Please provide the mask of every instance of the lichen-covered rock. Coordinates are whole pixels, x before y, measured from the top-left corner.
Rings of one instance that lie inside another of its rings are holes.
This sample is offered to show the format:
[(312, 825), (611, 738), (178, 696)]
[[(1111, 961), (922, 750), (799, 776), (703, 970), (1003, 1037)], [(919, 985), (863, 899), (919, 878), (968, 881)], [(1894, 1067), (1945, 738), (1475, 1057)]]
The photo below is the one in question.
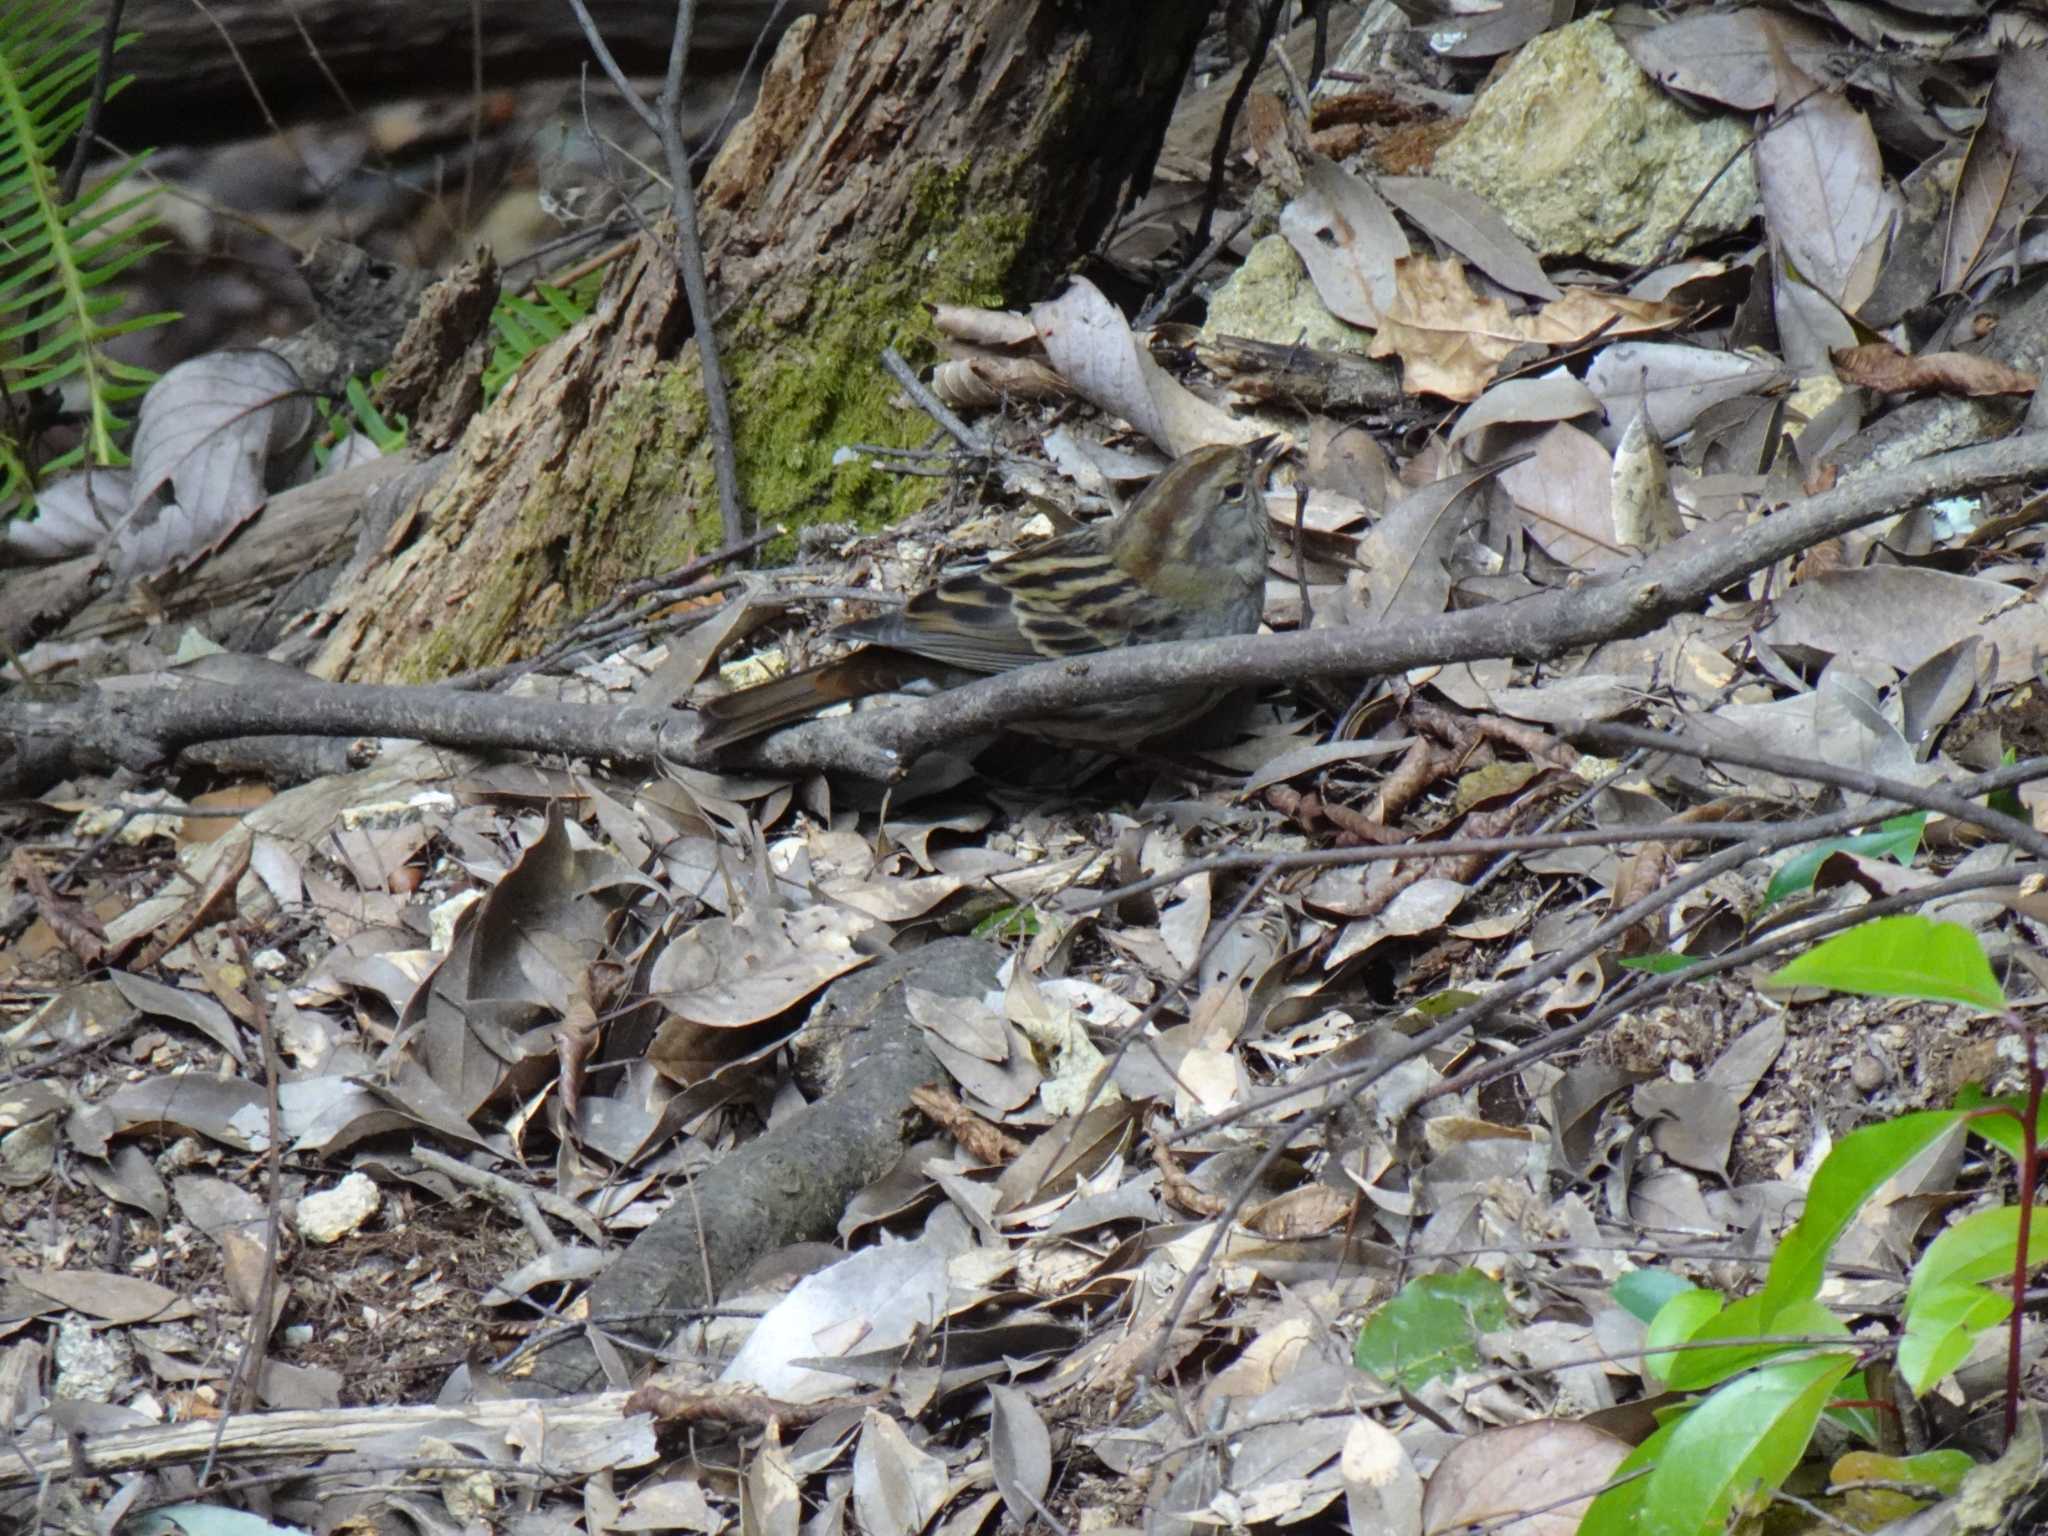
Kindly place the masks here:
[(1233, 336), (1285, 346), (1304, 345), (1312, 349), (1364, 353), (1372, 334), (1335, 316), (1321, 300), (1302, 261), (1284, 236), (1273, 234), (1256, 241), (1240, 268), (1209, 296), (1205, 336)]
[[(1436, 155), (1435, 173), (1493, 203), (1516, 232), (1545, 256), (1579, 256), (1631, 264), (1654, 260), (1682, 218), (1685, 231), (1668, 256), (1742, 228), (1753, 215), (1758, 194), (1750, 159), (1742, 150), (1749, 129), (1728, 114), (1696, 116), (1658, 88), (1631, 59), (1600, 15), (1532, 39), (1480, 98), (1460, 132)], [(1688, 216), (1694, 197), (1726, 166), (1726, 171)]]

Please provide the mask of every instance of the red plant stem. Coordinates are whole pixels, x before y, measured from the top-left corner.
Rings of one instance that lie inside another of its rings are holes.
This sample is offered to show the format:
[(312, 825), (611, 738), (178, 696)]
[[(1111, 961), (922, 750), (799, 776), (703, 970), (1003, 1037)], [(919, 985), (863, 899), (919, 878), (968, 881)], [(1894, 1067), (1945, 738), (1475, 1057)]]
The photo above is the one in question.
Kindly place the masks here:
[(2021, 1118), (2022, 1156), (2019, 1177), (2019, 1203), (2015, 1264), (2012, 1287), (2013, 1304), (2009, 1320), (2008, 1370), (2004, 1422), (2006, 1444), (2010, 1445), (2016, 1433), (2021, 1387), (2021, 1346), (2034, 1194), (2039, 1176), (2039, 1150), (2038, 1129), (2043, 1093), (2043, 1074), (2036, 1049), (2031, 1018), (2020, 1025), (2026, 1053), (2027, 1089), (2025, 1112)]

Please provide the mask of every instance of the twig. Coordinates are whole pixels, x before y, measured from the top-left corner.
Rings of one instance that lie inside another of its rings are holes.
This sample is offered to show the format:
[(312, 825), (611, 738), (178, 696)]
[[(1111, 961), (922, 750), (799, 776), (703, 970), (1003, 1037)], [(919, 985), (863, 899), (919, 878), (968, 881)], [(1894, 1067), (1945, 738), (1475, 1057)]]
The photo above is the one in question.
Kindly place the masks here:
[[(1626, 934), (1629, 930), (1681, 896), (1739, 868), (1748, 858), (1859, 830), (1874, 819), (1868, 807), (1781, 823), (1757, 825), (1754, 837), (1692, 867), (1661, 887), (1614, 913), (1588, 933), (1426, 1031), (1403, 1042), (1392, 1058), (1311, 1074), (1174, 1133), (1175, 1142), (1201, 1137), (1292, 1100), (1350, 1081), (1355, 1095), (1404, 1062), (1483, 1022)], [(2048, 774), (2048, 759), (2035, 758), (1964, 781), (1956, 792), (1972, 796), (2028, 782)], [(1965, 886), (1949, 882), (1944, 891), (2015, 883), (2019, 871), (1990, 871)], [(1903, 894), (1901, 910), (1941, 893), (1928, 886)], [(1704, 974), (1717, 965), (1718, 958), (1672, 976), (1678, 979)], [(1864, 916), (1880, 910), (1879, 902), (1857, 909)]]
[(1306, 577), (1305, 558), (1305, 512), (1311, 486), (1305, 474), (1296, 481), (1297, 504), (1293, 530), (1294, 571), (1301, 613), (1297, 628), (1308, 631), (1314, 629), (1314, 610)]
[(477, 166), (481, 151), (484, 105), (484, 47), (482, 0), (469, 0), (471, 93), (468, 139), (469, 153), (464, 162), (458, 227), (466, 232), (471, 226)]
[[(1199, 874), (1242, 872), (1271, 867), (1279, 872), (1340, 867), (1376, 862), (1439, 859), (1518, 854), (1554, 849), (1687, 841), (1742, 842), (1753, 840), (1761, 823), (1698, 823), (1671, 821), (1649, 825), (1531, 832), (1501, 837), (1463, 837), (1284, 853), (1237, 853), (1191, 860), (1165, 872), (1105, 892), (1089, 893), (1084, 901), (1066, 909), (1082, 913), (1101, 910)], [(2043, 759), (2042, 773), (2048, 774), (2048, 759)]]
[(0, 756), (0, 784), (21, 785), (26, 764), (39, 776), (61, 762), (68, 774), (111, 762), (146, 770), (184, 747), (237, 735), (299, 734), (402, 737), (452, 747), (516, 748), (619, 759), (857, 772), (880, 780), (899, 776), (922, 752), (1014, 721), (1047, 718), (1073, 706), (1194, 683), (1211, 688), (1311, 677), (1360, 677), (1493, 656), (1545, 657), (1584, 643), (1647, 633), (1674, 614), (1705, 604), (1733, 582), (1825, 538), (1942, 496), (2048, 474), (2048, 433), (2032, 433), (1955, 452), (1806, 498), (1736, 531), (1687, 535), (1607, 583), (1554, 591), (1503, 604), (1367, 627), (1152, 644), (1034, 665), (894, 707), (795, 725), (721, 757), (701, 747), (702, 720), (686, 713), (485, 697), (443, 687), (313, 684), (268, 689), (205, 687), (52, 700), (0, 696), (0, 737), (17, 751), (13, 765)]
[(1858, 794), (1939, 813), (1965, 825), (1973, 825), (2042, 859), (2048, 859), (2048, 837), (2024, 822), (1983, 805), (1940, 784), (1924, 785), (1831, 764), (1821, 759), (1798, 758), (1732, 744), (1719, 744), (1673, 733), (1616, 723), (1590, 723), (1573, 734), (1590, 742), (1650, 752), (1666, 752), (1711, 763), (1717, 761), (1840, 788)]
[(704, 555), (675, 570), (635, 581), (575, 623), (561, 640), (536, 657), (466, 672), (445, 680), (447, 686), (470, 690), (496, 689), (527, 674), (556, 666), (570, 655), (641, 632), (659, 628), (646, 613), (612, 621), (628, 604), (653, 595), (662, 607), (739, 586), (744, 577), (730, 576), (691, 581), (698, 573), (749, 555), (787, 531), (779, 524), (740, 544)]
[(705, 138), (693, 161), (693, 165), (701, 165), (709, 160), (738, 116), (747, 85), (764, 48), (769, 46), (780, 36), (782, 16), (790, 0), (775, 0), (774, 6), (765, 22), (755, 36), (744, 62), (735, 76), (733, 88), (718, 123)]
[(1194, 235), (1195, 244), (1204, 245), (1208, 241), (1213, 220), (1221, 199), (1228, 165), (1229, 151), (1236, 123), (1275, 35), (1285, 0), (1267, 0), (1250, 54), (1225, 106), (1213, 147), (1209, 177)]
[[(1589, 805), (1603, 792), (1639, 765), (1643, 754), (1637, 753), (1600, 778), (1544, 819), (1532, 830), (1539, 834), (1548, 833)], [(1470, 884), (1472, 895), (1476, 896), (1521, 862), (1521, 854), (1517, 852), (1502, 855)]]
[(1548, 1032), (1509, 1055), (1484, 1062), (1422, 1090), (1415, 1101), (1416, 1106), (1444, 1095), (1469, 1091), (1543, 1059), (1603, 1029), (1621, 1016), (1634, 1014), (1675, 988), (1756, 963), (1798, 944), (1802, 945), (1882, 916), (1910, 911), (1935, 901), (1983, 889), (2015, 885), (2037, 871), (2028, 865), (1955, 876), (1821, 917), (1810, 923), (1780, 929), (1761, 939), (1694, 964), (1681, 971), (1642, 976), (1637, 984), (1581, 1020)]
[(1616, 286), (1619, 291), (1628, 291), (1635, 283), (1662, 264), (1682, 236), (1691, 218), (1712, 190), (1743, 156), (1751, 152), (1760, 138), (1789, 122), (1804, 104), (1824, 88), (1816, 86), (1787, 106), (1776, 110), (1772, 117), (1734, 149), (1694, 196), (1679, 216), (1662, 243), (1651, 257), (1618, 280)]
[(633, 627), (632, 622), (614, 623), (614, 617), (624, 612), (628, 605), (650, 597), (663, 606), (728, 589), (744, 579), (738, 576), (696, 580), (702, 572), (746, 558), (787, 531), (778, 524), (738, 544), (701, 556), (674, 570), (630, 582), (611, 598), (575, 622), (556, 649), (564, 652)]
[(238, 1356), (224, 1398), (224, 1408), (197, 1480), (203, 1490), (210, 1480), (228, 1422), (235, 1413), (253, 1408), (274, 1316), (281, 1221), (281, 1167), (284, 1151), (279, 1092), (282, 1068), (275, 1041), (271, 1014), (243, 935), (238, 931), (233, 938), (238, 962), (248, 982), (248, 999), (255, 1015), (263, 1062), (267, 1137), (266, 1204), (263, 1271), (251, 1317), (248, 1340)]
[(787, 532), (779, 523), (739, 543), (698, 557), (671, 571), (629, 582), (615, 597), (578, 622), (572, 633), (588, 630), (641, 597), (660, 594), (670, 601), (679, 596), (695, 595), (696, 588), (690, 585), (704, 572), (743, 559)]
[[(529, 673), (562, 668), (571, 658), (603, 648), (618, 649), (664, 634), (681, 634), (708, 620), (724, 606), (714, 605), (680, 617), (658, 618), (650, 612), (630, 615), (591, 629), (583, 626), (541, 654), (523, 660), (471, 670), (445, 679), (445, 686), (467, 692), (497, 691)], [(665, 595), (657, 607), (667, 607), (694, 597), (712, 595), (741, 585), (748, 578), (734, 575), (706, 579)]]
[[(729, 760), (755, 767), (833, 767), (890, 779), (934, 746), (1019, 720), (1053, 718), (1077, 703), (1144, 696), (1162, 688), (1194, 684), (1217, 689), (1284, 678), (1386, 676), (1414, 667), (1496, 656), (1547, 657), (1589, 642), (1647, 633), (1673, 615), (1704, 604), (1733, 581), (1842, 532), (1912, 508), (1931, 496), (1957, 494), (2048, 474), (2048, 432), (2036, 432), (1946, 453), (1885, 475), (1851, 480), (1733, 531), (1702, 530), (1668, 545), (1608, 582), (1550, 591), (1510, 603), (1404, 620), (1396, 624), (1131, 646), (1085, 658), (1024, 667), (885, 710), (807, 722), (762, 738)], [(692, 744), (695, 725), (676, 720), (666, 751), (684, 761), (703, 756)]]
[(659, 139), (670, 182), (671, 214), (677, 229), (673, 255), (693, 314), (725, 543), (736, 546), (749, 536), (750, 517), (740, 498), (735, 440), (695, 209), (693, 175), (681, 128), (683, 81), (695, 11), (695, 0), (678, 0), (677, 16), (664, 82), (655, 106), (651, 108), (632, 86), (600, 34), (584, 0), (568, 0), (599, 63), (615, 88)]
[(61, 176), (57, 192), (58, 203), (68, 205), (77, 198), (92, 148), (96, 139), (99, 121), (111, 86), (113, 66), (126, 0), (109, 0), (106, 17), (101, 32), (94, 77), (83, 118), (72, 144), (72, 152)]
[[(1753, 843), (1739, 844), (1697, 865), (1673, 881), (1618, 910), (1583, 937), (1474, 1002), (1367, 1063), (1308, 1074), (1282, 1089), (1255, 1097), (1223, 1113), (1183, 1128), (1172, 1139), (1178, 1142), (1213, 1134), (1219, 1129), (1291, 1099), (1325, 1092), (1329, 1102), (1295, 1114), (1275, 1131), (1260, 1159), (1240, 1182), (1228, 1206), (1216, 1219), (1210, 1239), (1170, 1304), (1162, 1337), (1170, 1338), (1199, 1276), (1211, 1264), (1252, 1192), (1294, 1142), (1400, 1066), (1477, 1026), (1611, 943), (1685, 893), (1731, 873), (1760, 852), (1850, 832), (1870, 820), (1867, 808), (1761, 829)], [(2039, 761), (1975, 778), (1964, 792), (1976, 794), (2039, 775)], [(1925, 890), (1906, 894), (1909, 905), (1925, 900)], [(1487, 1076), (1506, 1067), (1496, 1062), (1487, 1064)], [(2003, 871), (2003, 882), (2010, 882), (2013, 871)], [(1878, 904), (1858, 910), (1864, 916)]]
[(916, 373), (893, 347), (884, 347), (881, 356), (882, 364), (919, 406), (969, 453), (981, 459), (992, 457), (993, 449), (984, 437), (966, 424), (919, 380)]
[(1273, 50), (1273, 59), (1294, 99), (1305, 127), (1312, 121), (1313, 107), (1309, 92), (1288, 55), (1285, 45)]
[(1245, 212), (1226, 230), (1210, 239), (1158, 297), (1146, 305), (1132, 324), (1133, 331), (1147, 331), (1186, 294), (1212, 260), (1254, 221), (1254, 213)]
[(475, 1190), (516, 1216), (544, 1253), (558, 1252), (563, 1246), (541, 1214), (534, 1192), (501, 1175), (477, 1168), (422, 1144), (415, 1144), (413, 1154), (423, 1165)]

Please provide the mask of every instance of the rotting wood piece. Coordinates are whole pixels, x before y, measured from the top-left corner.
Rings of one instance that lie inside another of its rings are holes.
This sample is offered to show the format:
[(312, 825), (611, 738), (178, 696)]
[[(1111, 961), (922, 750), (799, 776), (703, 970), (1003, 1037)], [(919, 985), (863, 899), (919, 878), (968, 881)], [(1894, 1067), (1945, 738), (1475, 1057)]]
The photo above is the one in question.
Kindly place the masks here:
[[(231, 539), (190, 572), (149, 578), (149, 594), (95, 590), (96, 553), (35, 568), (0, 572), (0, 645), (23, 652), (31, 674), (61, 663), (80, 647), (138, 634), (155, 626), (198, 622), (230, 649), (261, 650), (276, 641), (286, 620), (324, 599), (366, 526), (388, 529), (401, 504), (420, 494), (438, 476), (445, 459), (383, 458), (278, 494)], [(38, 640), (54, 635), (47, 651), (29, 650)]]
[(1399, 368), (1393, 363), (1302, 346), (1282, 345), (1232, 336), (1197, 339), (1192, 348), (1196, 360), (1225, 382), (1234, 397), (1251, 402), (1295, 405), (1314, 411), (1384, 410), (1403, 403)]
[[(851, 1196), (889, 1171), (913, 1139), (920, 1116), (910, 1099), (914, 1090), (944, 1076), (907, 1007), (906, 989), (911, 986), (948, 996), (978, 999), (995, 987), (1001, 951), (981, 941), (953, 937), (840, 978), (824, 994), (795, 1042), (801, 1072), (823, 1095), (795, 1115), (730, 1153), (703, 1174), (603, 1272), (589, 1292), (587, 1314), (597, 1328), (658, 1348), (692, 1312), (714, 1304), (720, 1291), (760, 1258), (791, 1243), (831, 1238)], [(582, 1334), (564, 1335), (539, 1354), (530, 1375), (511, 1382), (538, 1395), (588, 1391), (603, 1382), (596, 1351)]]

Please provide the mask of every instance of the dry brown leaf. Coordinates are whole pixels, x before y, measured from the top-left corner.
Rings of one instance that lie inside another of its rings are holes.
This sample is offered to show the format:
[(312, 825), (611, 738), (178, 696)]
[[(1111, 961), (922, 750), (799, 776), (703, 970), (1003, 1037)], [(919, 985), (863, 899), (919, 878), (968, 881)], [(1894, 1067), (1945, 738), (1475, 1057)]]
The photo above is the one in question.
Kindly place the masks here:
[(1063, 378), (1038, 359), (1025, 357), (1005, 358), (982, 355), (943, 361), (933, 370), (932, 390), (943, 402), (960, 410), (992, 409), (1011, 401), (1054, 401), (1070, 399), (1074, 391)]
[(96, 914), (82, 903), (59, 895), (26, 849), (15, 848), (9, 861), (10, 870), (34, 901), (38, 914), (54, 935), (88, 968), (98, 966), (106, 954), (106, 929)]
[(1615, 535), (1620, 543), (1647, 551), (1655, 550), (1683, 536), (1685, 530), (1672, 489), (1670, 467), (1658, 438), (1648, 429), (1640, 412), (1631, 420), (1615, 453), (1612, 481), (1612, 510)]
[(1029, 316), (1020, 312), (946, 303), (931, 305), (933, 325), (942, 335), (978, 346), (1003, 349), (1029, 348), (1036, 345), (1036, 332)]
[(1478, 398), (1502, 361), (1524, 345), (1567, 346), (1583, 341), (1597, 332), (1626, 335), (1675, 326), (1689, 312), (1680, 305), (1601, 294), (1586, 288), (1572, 288), (1530, 315), (1512, 316), (1504, 300), (1481, 296), (1472, 287), (1462, 262), (1410, 256), (1396, 262), (1396, 297), (1384, 315), (1368, 355), (1401, 358), (1404, 387), (1411, 393), (1433, 393), (1464, 402)]
[(1342, 1227), (1350, 1218), (1355, 1202), (1353, 1197), (1321, 1183), (1314, 1183), (1289, 1191), (1249, 1209), (1242, 1220), (1249, 1229), (1269, 1239), (1292, 1240), (1322, 1235)]
[(225, 918), (234, 907), (240, 878), (248, 871), (251, 858), (251, 843), (245, 839), (240, 841), (213, 867), (206, 882), (135, 958), (133, 968), (139, 970), (151, 969), (171, 950), (202, 929)]
[(1078, 278), (1059, 299), (1034, 306), (1030, 314), (1052, 363), (1078, 392), (1102, 409), (1123, 417), (1161, 448), (1178, 455), (1208, 444), (1245, 442), (1258, 435), (1258, 429), (1194, 394), (1159, 366), (1137, 342), (1123, 316), (1093, 284)]
[(1585, 1425), (1559, 1420), (1540, 1420), (1482, 1432), (1456, 1445), (1432, 1473), (1423, 1502), (1423, 1529), (1446, 1530), (1469, 1524), (1491, 1524), (1514, 1516), (1515, 1528), (1534, 1536), (1573, 1536), (1594, 1494), (1631, 1450), (1625, 1442)]
[(1161, 1175), (1162, 1193), (1174, 1204), (1196, 1216), (1205, 1219), (1218, 1215), (1229, 1205), (1229, 1199), (1201, 1189), (1194, 1184), (1163, 1143), (1155, 1142), (1153, 1160)]
[(1848, 348), (1835, 349), (1829, 354), (1842, 381), (1888, 393), (1923, 391), (1973, 397), (2033, 393), (2039, 384), (2038, 375), (2022, 372), (1991, 358), (1951, 350), (1910, 356), (1888, 342), (1880, 341)]
[(266, 784), (252, 781), (194, 795), (187, 802), (189, 809), (179, 826), (177, 840), (180, 847), (212, 841), (235, 829), (246, 813), (274, 798), (276, 791)]

